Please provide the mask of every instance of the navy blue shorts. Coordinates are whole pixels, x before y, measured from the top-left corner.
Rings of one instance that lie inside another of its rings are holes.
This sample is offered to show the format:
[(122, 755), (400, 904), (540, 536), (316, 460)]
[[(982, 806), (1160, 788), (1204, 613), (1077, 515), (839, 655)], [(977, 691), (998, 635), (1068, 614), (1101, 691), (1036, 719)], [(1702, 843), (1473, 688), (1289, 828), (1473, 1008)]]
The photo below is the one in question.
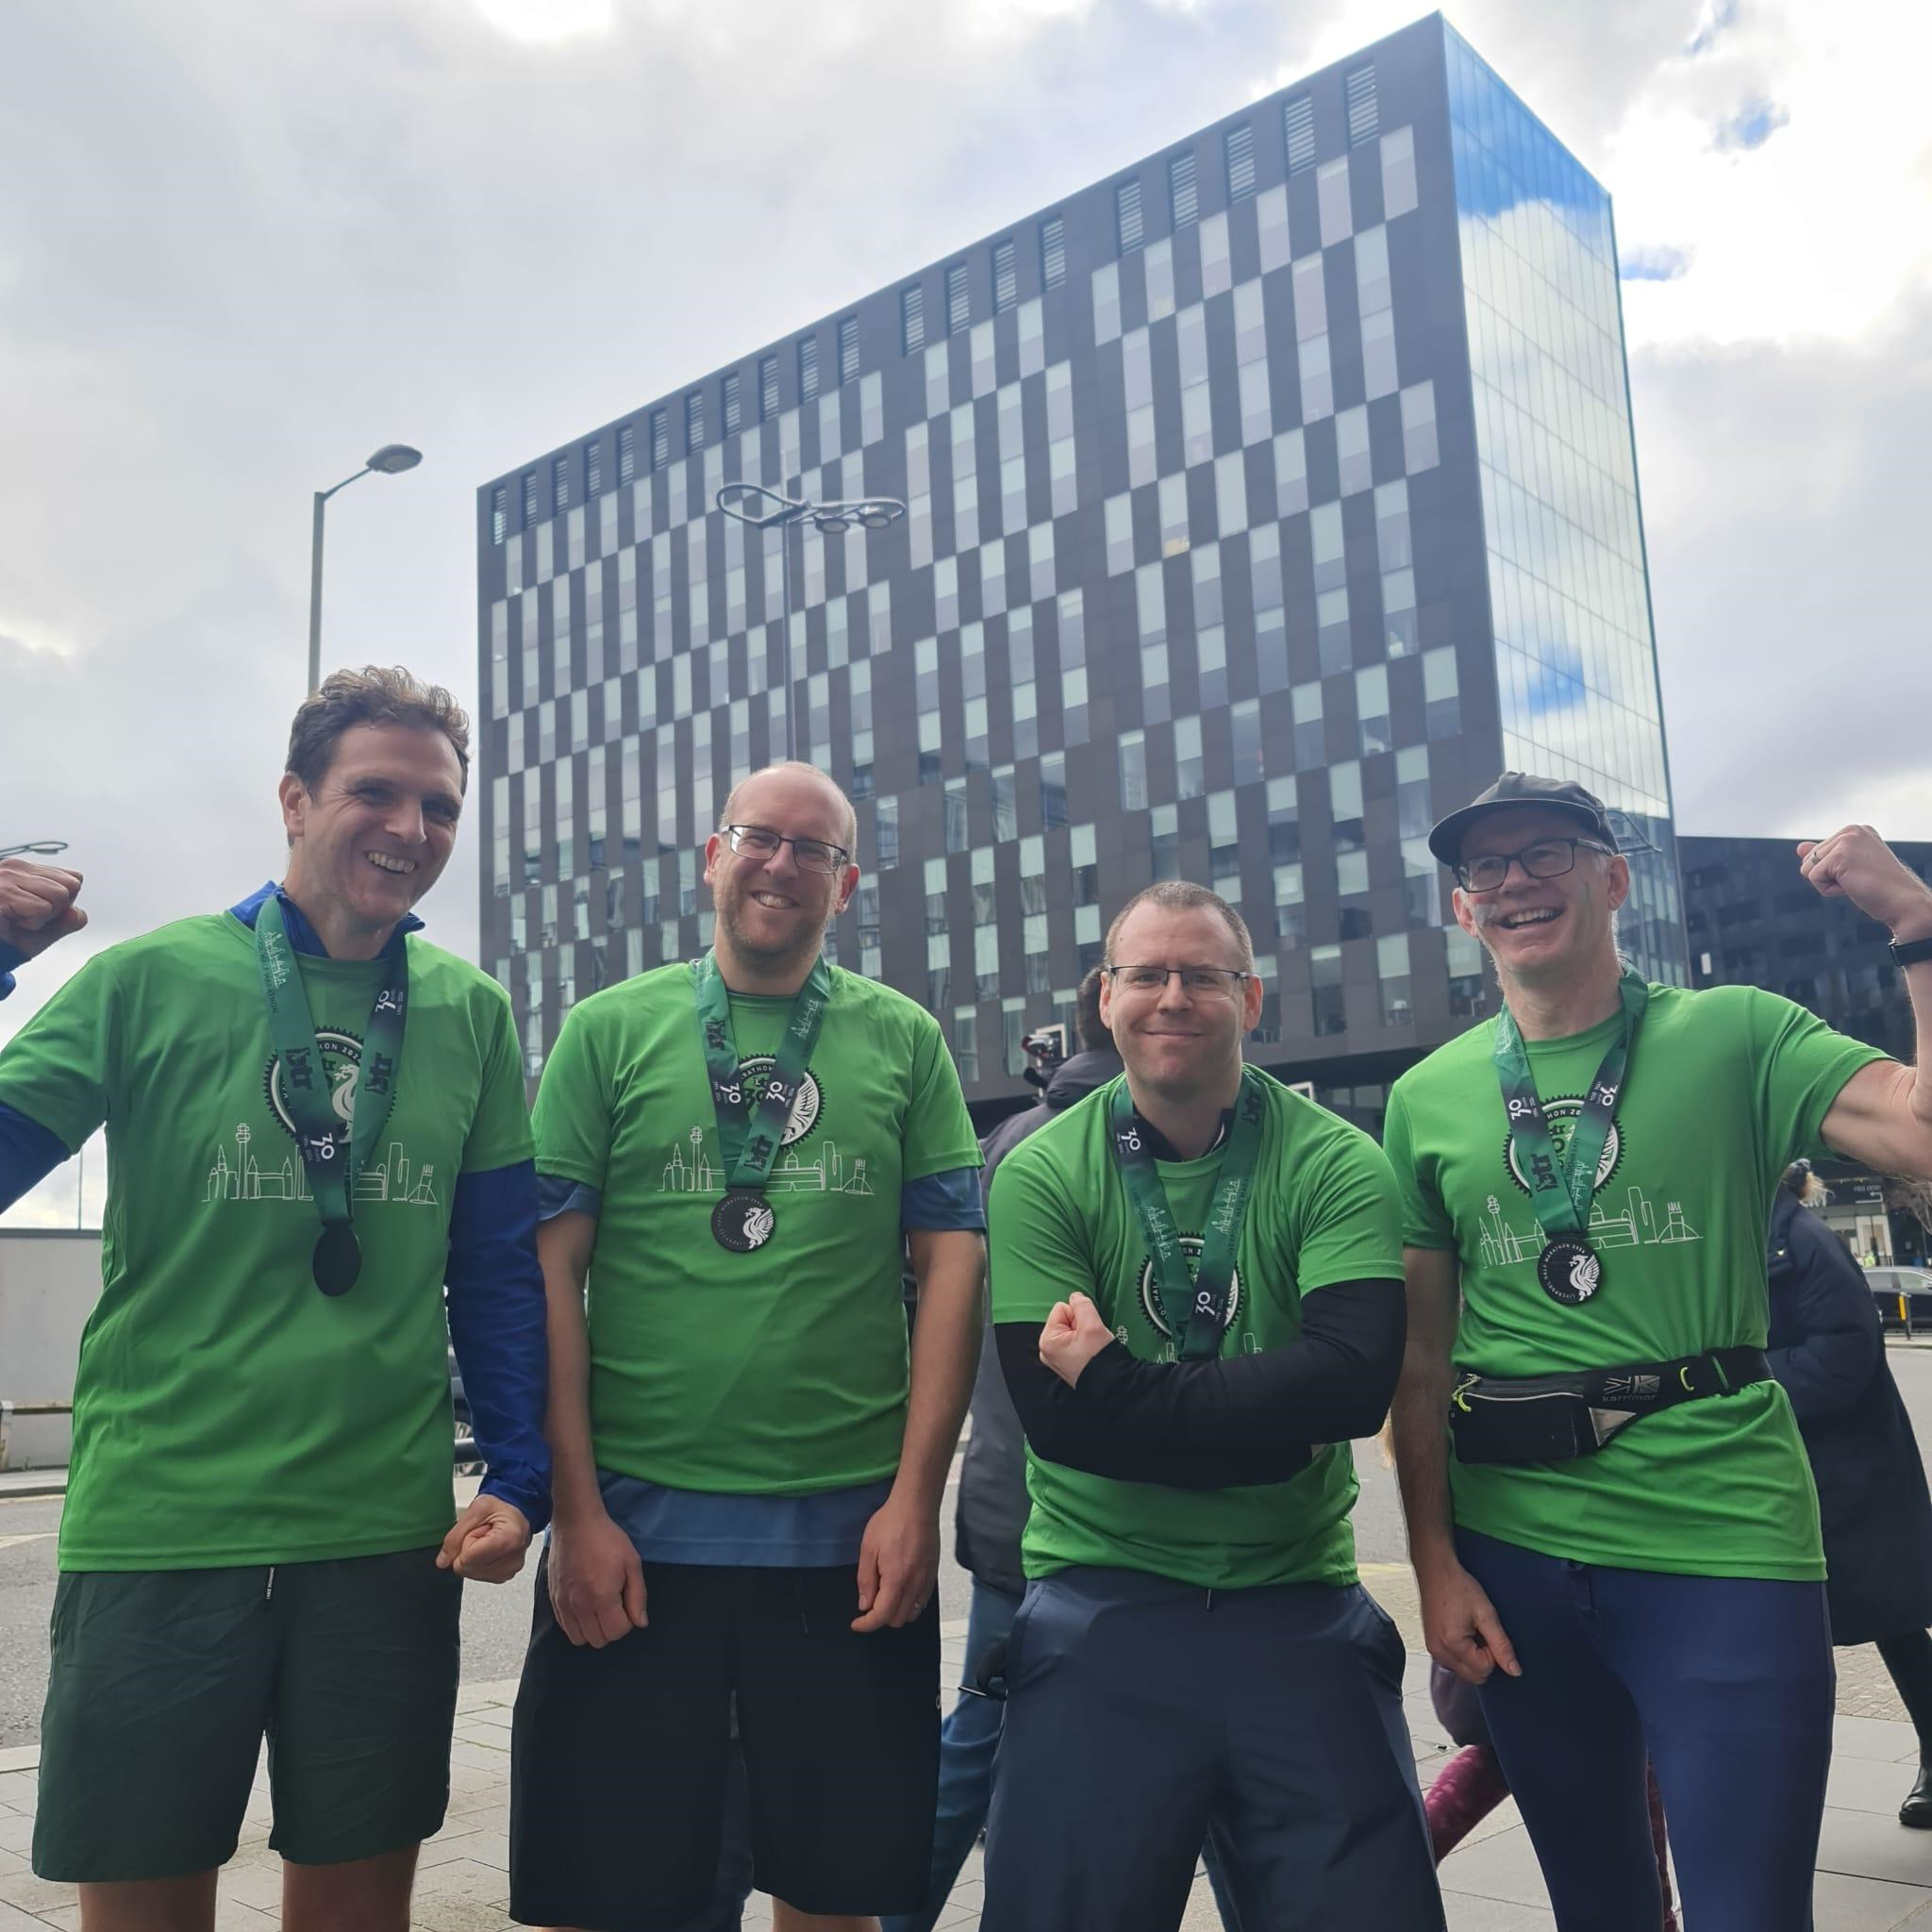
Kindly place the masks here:
[(1182, 1914), (1205, 1838), (1211, 1840), (1241, 1923), (1271, 1932), (1330, 1932), (1341, 1925), (1384, 1932), (1438, 1932), (1444, 1923), (1401, 1699), (1405, 1651), (1391, 1621), (1359, 1586), (1291, 1585), (1213, 1592), (1140, 1572), (1074, 1567), (1029, 1585), (1006, 1653), (1009, 1690), (989, 1824), (984, 1925), (1016, 1932), (1172, 1932)]

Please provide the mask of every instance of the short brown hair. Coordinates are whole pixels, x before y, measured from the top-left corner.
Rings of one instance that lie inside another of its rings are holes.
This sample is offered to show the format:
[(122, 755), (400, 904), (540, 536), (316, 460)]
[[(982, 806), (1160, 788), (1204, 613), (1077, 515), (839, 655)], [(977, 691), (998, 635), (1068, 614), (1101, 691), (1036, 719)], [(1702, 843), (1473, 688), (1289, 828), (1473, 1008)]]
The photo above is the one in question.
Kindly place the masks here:
[(1226, 900), (1208, 889), (1182, 880), (1162, 880), (1140, 891), (1121, 908), (1108, 929), (1104, 951), (1108, 966), (1122, 963), (1115, 958), (1116, 941), (1124, 923), (1135, 910), (1149, 904), (1173, 913), (1208, 908), (1218, 914), (1235, 939), (1242, 971), (1252, 972), (1256, 963), (1251, 935), (1240, 914)]
[(1112, 1033), (1100, 1017), (1100, 994), (1103, 983), (1101, 968), (1094, 967), (1080, 981), (1075, 997), (1076, 1032), (1079, 1048), (1091, 1051), (1108, 1048), (1113, 1044)]
[(779, 759), (747, 774), (733, 786), (726, 799), (720, 821), (720, 829), (735, 822), (738, 803), (744, 788), (755, 780), (773, 774), (804, 774), (818, 778), (838, 798), (842, 808), (842, 844), (851, 859), (857, 857), (858, 818), (856, 808), (850, 798), (829, 774), (805, 760)]
[(359, 725), (394, 724), (443, 733), (456, 752), (465, 791), (469, 769), (469, 718), (445, 688), (421, 683), (407, 668), (372, 666), (332, 672), (298, 708), (291, 729), (285, 770), (295, 776), (313, 797), (333, 761), (336, 745), (344, 733)]

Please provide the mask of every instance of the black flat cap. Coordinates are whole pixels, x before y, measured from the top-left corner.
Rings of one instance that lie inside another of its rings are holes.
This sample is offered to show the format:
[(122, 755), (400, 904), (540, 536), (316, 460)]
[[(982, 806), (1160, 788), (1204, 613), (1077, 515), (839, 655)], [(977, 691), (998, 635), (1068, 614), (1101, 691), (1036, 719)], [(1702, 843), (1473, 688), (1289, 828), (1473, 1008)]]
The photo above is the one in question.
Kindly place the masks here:
[(1511, 806), (1531, 806), (1559, 811), (1573, 817), (1584, 830), (1614, 852), (1618, 843), (1609, 826), (1604, 803), (1579, 784), (1515, 772), (1507, 772), (1468, 805), (1447, 815), (1433, 827), (1427, 839), (1430, 851), (1443, 865), (1453, 867), (1460, 858), (1462, 839), (1474, 821), (1491, 810)]

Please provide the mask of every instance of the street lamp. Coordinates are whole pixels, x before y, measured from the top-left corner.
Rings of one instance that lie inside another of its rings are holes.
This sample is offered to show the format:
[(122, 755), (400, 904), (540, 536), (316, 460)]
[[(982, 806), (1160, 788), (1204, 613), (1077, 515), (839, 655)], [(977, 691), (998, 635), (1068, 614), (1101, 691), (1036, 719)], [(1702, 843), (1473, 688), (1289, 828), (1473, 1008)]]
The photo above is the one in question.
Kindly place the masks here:
[(42, 840), (21, 843), (0, 849), (0, 859), (26, 854), (41, 856), (54, 856), (68, 849), (68, 841), (57, 840)]
[(356, 474), (329, 490), (314, 492), (313, 507), (308, 691), (312, 693), (320, 684), (321, 625), (325, 507), (329, 498), (371, 472), (391, 475), (413, 468), (422, 461), (422, 452), (408, 445), (393, 443), (380, 446)]
[(887, 496), (821, 503), (793, 499), (756, 483), (735, 482), (723, 485), (714, 494), (714, 507), (729, 517), (759, 531), (777, 530), (781, 558), (785, 683), (786, 759), (795, 757), (793, 681), (791, 675), (790, 529), (810, 525), (824, 535), (843, 534), (856, 527), (870, 531), (886, 530), (908, 514), (906, 503)]

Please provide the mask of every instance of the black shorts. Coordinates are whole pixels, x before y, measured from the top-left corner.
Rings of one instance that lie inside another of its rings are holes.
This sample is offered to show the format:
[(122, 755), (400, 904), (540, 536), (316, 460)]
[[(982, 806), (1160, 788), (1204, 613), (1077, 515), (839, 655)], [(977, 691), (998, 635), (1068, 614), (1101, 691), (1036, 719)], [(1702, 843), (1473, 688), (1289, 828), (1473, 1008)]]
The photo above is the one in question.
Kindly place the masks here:
[(747, 1782), (756, 1886), (807, 1913), (874, 1915), (918, 1911), (926, 1897), (937, 1787), (939, 1739), (939, 1608), (936, 1595), (911, 1625), (859, 1634), (849, 1627), (858, 1611), (855, 1565), (796, 1570), (645, 1564), (649, 1624), (599, 1651), (572, 1645), (554, 1620), (544, 1558), (538, 1574), (532, 1639), (516, 1704), (511, 1759), (510, 1915), (521, 1924), (571, 1925), (591, 1932), (668, 1932), (701, 1912), (709, 1899), (721, 1845), (734, 1693)]
[(61, 1574), (52, 1615), (51, 1666), (42, 1728), (33, 1868), (43, 1879), (85, 1883), (166, 1878), (218, 1867), (233, 1856), (265, 1734), (275, 1815), (270, 1847), (293, 1863), (326, 1864), (361, 1860), (412, 1845), (439, 1831), (446, 1810), (459, 1659), (460, 1579), (436, 1566), (434, 1546), (408, 1552), (268, 1567)]

